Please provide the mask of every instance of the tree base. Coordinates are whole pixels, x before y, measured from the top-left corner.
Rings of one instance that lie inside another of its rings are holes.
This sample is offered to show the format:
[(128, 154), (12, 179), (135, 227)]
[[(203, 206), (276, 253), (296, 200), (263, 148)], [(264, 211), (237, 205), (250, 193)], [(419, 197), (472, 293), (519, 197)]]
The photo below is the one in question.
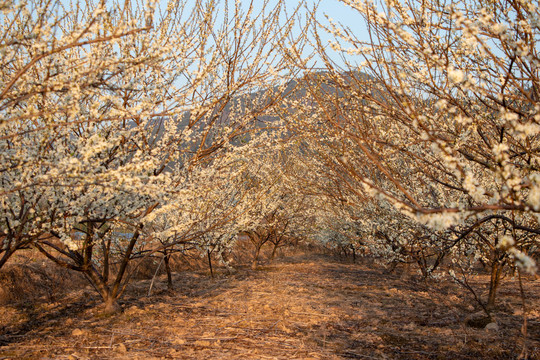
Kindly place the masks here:
[(108, 301), (104, 303), (100, 309), (100, 315), (103, 316), (111, 316), (120, 313), (122, 309), (120, 305), (115, 301)]

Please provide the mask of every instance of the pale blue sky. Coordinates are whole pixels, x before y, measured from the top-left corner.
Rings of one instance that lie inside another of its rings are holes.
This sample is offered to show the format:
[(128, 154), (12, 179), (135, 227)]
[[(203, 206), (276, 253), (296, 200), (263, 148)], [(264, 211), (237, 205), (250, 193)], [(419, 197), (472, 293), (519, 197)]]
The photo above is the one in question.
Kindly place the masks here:
[[(343, 23), (343, 25), (348, 26), (354, 31), (358, 34), (365, 32), (366, 29), (363, 23), (363, 19), (354, 10), (347, 6), (343, 5), (340, 1), (336, 0), (322, 0), (319, 6), (318, 11), (320, 15), (326, 14), (335, 20)], [(290, 3), (294, 3), (296, 1), (289, 1)]]
[[(338, 0), (305, 0), (309, 9), (313, 8), (314, 4), (318, 2), (317, 19), (324, 24), (329, 24), (324, 15), (326, 14), (335, 21), (340, 23), (345, 26), (351, 28), (357, 37), (363, 40), (367, 40), (366, 28), (364, 24), (363, 18), (352, 9), (344, 5)], [(299, 4), (299, 0), (284, 0), (287, 9), (291, 11)], [(331, 51), (330, 46), (325, 49), (339, 65), (344, 65), (337, 54)], [(234, 6), (234, 0), (218, 0), (218, 8), (223, 8), (224, 4), (228, 2), (230, 6)], [(257, 11), (257, 7), (261, 9), (265, 0), (253, 0), (254, 10)], [(332, 37), (324, 33), (324, 31), (319, 32), (325, 45)], [(269, 0), (267, 11), (272, 8), (279, 0)], [(249, 0), (239, 0), (246, 10), (251, 1)], [(187, 0), (186, 5), (188, 8), (194, 4), (196, 0)], [(61, 0), (68, 10), (70, 0)], [(158, 0), (164, 7), (168, 0)], [(316, 67), (323, 67), (323, 63), (318, 63)]]
[[(363, 40), (367, 40), (366, 28), (363, 19), (356, 11), (336, 0), (320, 0), (317, 12), (317, 19), (324, 24), (328, 23), (324, 15), (326, 14), (335, 21), (340, 23), (345, 26), (351, 28), (356, 36)], [(300, 2), (296, 0), (284, 0), (287, 9), (292, 11)], [(327, 50), (333, 57), (339, 65), (344, 65), (335, 52), (334, 54), (328, 46)], [(264, 0), (252, 0), (256, 11), (257, 7), (262, 8)], [(325, 44), (332, 38), (321, 31), (320, 34)], [(310, 10), (317, 1), (318, 0), (306, 0), (307, 5)], [(226, 2), (228, 1), (230, 5), (234, 4), (234, 0), (219, 0), (220, 8)], [(251, 1), (249, 0), (241, 0), (241, 4), (246, 8), (248, 7)], [(276, 4), (278, 0), (270, 0), (267, 9), (271, 8)], [(321, 68), (324, 65), (320, 64)]]
[[(344, 26), (349, 27), (358, 38), (367, 41), (368, 39), (366, 27), (363, 18), (355, 11), (338, 0), (306, 0), (309, 9), (313, 8), (314, 4), (319, 3), (317, 11), (317, 19), (324, 24), (329, 24), (325, 16), (326, 15)], [(291, 10), (300, 4), (298, 0), (284, 0), (287, 9)], [(333, 59), (337, 62), (338, 65), (344, 65), (339, 56), (328, 47), (327, 52), (333, 55)], [(333, 38), (322, 31), (318, 32), (324, 43), (326, 43)], [(265, 0), (253, 0), (254, 6), (260, 5), (261, 9)], [(241, 3), (246, 7), (250, 4), (250, 0), (242, 0)], [(269, 0), (269, 8), (278, 1), (276, 0)], [(221, 2), (226, 1), (232, 2), (234, 0), (221, 0)], [(323, 68), (323, 63), (319, 65)]]
[[(321, 0), (318, 9), (317, 13), (319, 21), (325, 24), (328, 23), (324, 15), (326, 15), (335, 21), (340, 23), (344, 26), (349, 27), (358, 38), (364, 40), (368, 41), (367, 30), (363, 18), (354, 10), (337, 0)], [(339, 65), (343, 65), (336, 55), (334, 59)], [(295, 3), (297, 1), (286, 1), (287, 5)], [(331, 39), (331, 36), (327, 36), (323, 39), (327, 41)], [(325, 34), (321, 32), (320, 34), (322, 38)], [(328, 48), (328, 52), (335, 54)], [(313, 4), (315, 1), (310, 0)]]

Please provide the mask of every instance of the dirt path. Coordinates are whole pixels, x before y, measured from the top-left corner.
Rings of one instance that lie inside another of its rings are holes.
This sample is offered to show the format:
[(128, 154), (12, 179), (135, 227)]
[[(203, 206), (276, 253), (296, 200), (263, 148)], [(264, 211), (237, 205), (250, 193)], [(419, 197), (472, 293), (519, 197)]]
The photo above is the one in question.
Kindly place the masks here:
[[(491, 331), (464, 326), (464, 317), (476, 310), (471, 306), (470, 297), (453, 284), (440, 282), (429, 285), (429, 289), (417, 280), (403, 280), (397, 275), (385, 275), (382, 268), (372, 265), (344, 264), (313, 256), (307, 260), (292, 258), (256, 271), (244, 270), (214, 280), (203, 274), (185, 273), (175, 275), (176, 291), (166, 292), (162, 280), (154, 284), (154, 295), (148, 297), (149, 280), (134, 285), (123, 302), (124, 312), (118, 316), (106, 318), (97, 316), (99, 301), (89, 293), (74, 293), (74, 298), (36, 308), (1, 308), (4, 327), (0, 335), (0, 359), (312, 359), (497, 359), (516, 358), (521, 350), (522, 338), (519, 332), (521, 316), (515, 283), (507, 280), (502, 289), (501, 309), (497, 315), (500, 331)], [(540, 358), (540, 304), (535, 303), (529, 317), (529, 347), (532, 358)], [(528, 283), (529, 295), (540, 294), (539, 281)]]

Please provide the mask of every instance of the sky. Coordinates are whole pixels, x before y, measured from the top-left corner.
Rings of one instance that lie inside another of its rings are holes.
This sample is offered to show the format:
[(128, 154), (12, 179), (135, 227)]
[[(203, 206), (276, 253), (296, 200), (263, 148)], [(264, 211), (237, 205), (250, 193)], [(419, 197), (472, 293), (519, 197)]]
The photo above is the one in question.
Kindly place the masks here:
[[(344, 26), (350, 28), (359, 39), (368, 41), (367, 30), (363, 18), (354, 10), (337, 0), (321, 0), (319, 4), (317, 12), (318, 18), (324, 25), (329, 23), (325, 16), (325, 15), (337, 22), (341, 23)], [(333, 58), (336, 63), (341, 66), (344, 65), (336, 53), (327, 48), (327, 52), (334, 55)], [(323, 32), (319, 33), (325, 43), (333, 39), (331, 36), (327, 35)], [(285, 0), (287, 5), (294, 3), (297, 1)], [(314, 3), (317, 1), (310, 0), (309, 3)]]
[[(349, 27), (357, 37), (363, 40), (367, 40), (366, 32), (366, 28), (363, 21), (363, 18), (352, 9), (343, 4), (338, 0), (305, 0), (309, 8), (313, 8), (314, 5), (318, 3), (317, 18), (320, 22), (327, 25), (329, 23), (325, 16), (326, 15), (335, 21), (340, 23), (344, 26)], [(268, 1), (267, 9), (272, 8), (280, 0), (239, 0), (243, 8), (246, 9), (252, 1), (256, 12), (257, 8), (262, 9), (264, 2)], [(339, 67), (344, 65), (339, 56), (328, 47), (325, 49), (332, 57)], [(287, 9), (291, 11), (299, 4), (299, 0), (283, 0)], [(324, 45), (334, 38), (322, 31), (318, 33), (322, 39)], [(234, 6), (235, 0), (217, 0), (218, 4), (218, 8), (223, 8), (224, 3), (229, 3), (229, 6)], [(186, 0), (186, 4), (187, 8), (194, 5), (196, 0)], [(69, 9), (70, 0), (60, 0), (66, 7), (66, 9)], [(165, 8), (168, 0), (158, 0), (161, 5)], [(315, 64), (311, 64), (317, 67), (324, 67), (323, 63), (319, 61)], [(115, 0), (121, 3), (125, 0)], [(140, 0), (142, 4), (146, 0)]]
[[(338, 0), (306, 0), (309, 8), (311, 8), (318, 2), (317, 17), (323, 24), (329, 24), (325, 16), (326, 15), (334, 20), (351, 29), (357, 37), (363, 40), (367, 40), (367, 32), (362, 17), (355, 11)], [(299, 0), (283, 0), (288, 10), (291, 10), (298, 6)], [(338, 65), (344, 65), (337, 54), (332, 52), (328, 46), (327, 51), (335, 56), (332, 57)], [(324, 44), (333, 38), (323, 32), (319, 32)], [(257, 7), (262, 8), (265, 0), (252, 0), (256, 11)], [(245, 9), (249, 6), (251, 0), (239, 0)], [(268, 8), (272, 8), (279, 0), (269, 0)], [(217, 0), (222, 4), (228, 1), (230, 5), (234, 4), (234, 0)], [(190, 2), (195, 0), (187, 0), (188, 7)], [(322, 63), (316, 66), (323, 67)]]
[[(363, 32), (366, 29), (362, 22), (361, 17), (353, 10), (349, 7), (344, 5), (338, 0), (322, 0), (320, 4), (318, 9), (318, 13), (323, 14), (327, 14), (331, 18), (337, 21), (340, 21), (343, 25), (348, 26), (357, 33)], [(292, 3), (295, 1), (287, 1)]]

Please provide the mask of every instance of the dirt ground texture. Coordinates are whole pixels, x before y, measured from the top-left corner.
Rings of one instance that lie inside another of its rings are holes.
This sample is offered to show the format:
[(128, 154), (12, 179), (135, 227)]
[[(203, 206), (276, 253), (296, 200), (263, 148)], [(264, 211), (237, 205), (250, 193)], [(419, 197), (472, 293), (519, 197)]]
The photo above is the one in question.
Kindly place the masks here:
[[(100, 316), (100, 300), (90, 289), (73, 291), (61, 299), (29, 304), (7, 305), (0, 307), (0, 359), (325, 359), (515, 359), (521, 353), (524, 341), (521, 332), (523, 313), (517, 279), (504, 278), (500, 289), (499, 304), (495, 312), (498, 330), (470, 327), (465, 324), (466, 318), (479, 310), (468, 292), (448, 280), (423, 282), (417, 275), (385, 274), (385, 268), (368, 261), (356, 264), (337, 261), (329, 256), (310, 255), (285, 258), (255, 270), (242, 268), (232, 275), (221, 274), (213, 279), (203, 272), (181, 272), (174, 275), (175, 290), (167, 290), (164, 276), (156, 279), (149, 297), (150, 280), (135, 281), (121, 301), (123, 312), (113, 316)], [(528, 351), (530, 359), (540, 359), (540, 281), (528, 279), (525, 283), (528, 324)], [(484, 297), (488, 278), (480, 275), (471, 282)]]

